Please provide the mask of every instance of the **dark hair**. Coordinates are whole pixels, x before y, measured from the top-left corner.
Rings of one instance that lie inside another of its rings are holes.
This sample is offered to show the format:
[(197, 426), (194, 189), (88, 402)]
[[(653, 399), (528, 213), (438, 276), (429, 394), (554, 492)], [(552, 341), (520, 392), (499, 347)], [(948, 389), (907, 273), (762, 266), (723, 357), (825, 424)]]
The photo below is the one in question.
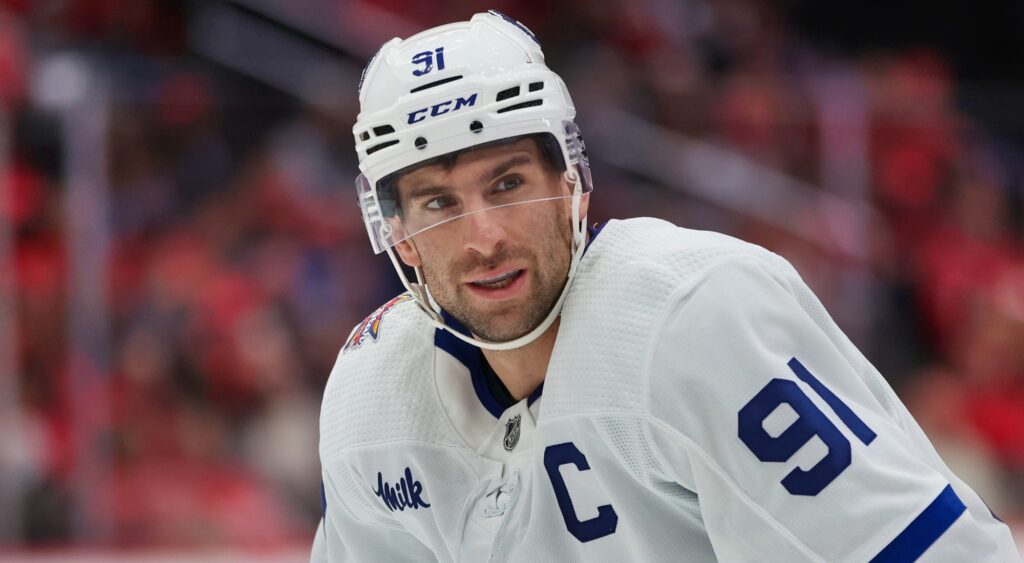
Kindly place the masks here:
[(445, 154), (420, 162), (387, 175), (378, 182), (377, 189), (377, 198), (384, 216), (393, 216), (401, 213), (401, 203), (399, 197), (398, 183), (402, 177), (420, 168), (428, 166), (441, 166), (444, 171), (448, 172), (452, 170), (460, 156), (469, 152), (505, 145), (513, 144), (525, 139), (530, 139), (535, 142), (541, 157), (541, 163), (547, 170), (560, 173), (566, 170), (566, 166), (560, 146), (552, 133), (536, 133), (501, 139)]

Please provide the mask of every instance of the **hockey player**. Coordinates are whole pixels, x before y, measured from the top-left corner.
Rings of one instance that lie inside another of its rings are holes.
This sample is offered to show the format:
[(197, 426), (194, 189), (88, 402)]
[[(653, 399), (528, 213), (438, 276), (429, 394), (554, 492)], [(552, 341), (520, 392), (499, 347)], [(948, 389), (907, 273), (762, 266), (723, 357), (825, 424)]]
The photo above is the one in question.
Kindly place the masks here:
[(608, 222), (600, 231), (584, 229), (592, 181), (572, 102), (562, 80), (545, 66), (541, 48), (529, 29), (495, 11), (385, 44), (366, 69), (360, 87), (361, 112), (353, 130), (362, 173), (357, 180), (358, 197), (373, 249), (388, 254), (408, 291), (384, 305), (353, 330), (329, 379), (322, 406), (320, 444), (325, 512), (314, 546), (314, 561), (910, 561), (1020, 561), (1009, 531), (970, 488), (950, 472), (884, 379), (845, 337), (788, 262), (769, 251), (719, 234), (686, 230), (652, 218)]

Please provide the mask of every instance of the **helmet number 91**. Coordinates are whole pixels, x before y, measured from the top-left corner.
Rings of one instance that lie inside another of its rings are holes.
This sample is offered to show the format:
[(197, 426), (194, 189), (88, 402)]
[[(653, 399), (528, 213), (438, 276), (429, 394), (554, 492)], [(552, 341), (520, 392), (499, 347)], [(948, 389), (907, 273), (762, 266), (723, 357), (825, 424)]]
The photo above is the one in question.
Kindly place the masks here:
[(422, 68), (417, 68), (412, 71), (413, 75), (418, 76), (422, 76), (431, 72), (434, 68), (434, 62), (436, 58), (437, 70), (442, 70), (445, 68), (444, 53), (444, 47), (439, 47), (432, 51), (426, 51), (415, 54), (412, 58), (411, 62), (415, 65), (422, 65)]

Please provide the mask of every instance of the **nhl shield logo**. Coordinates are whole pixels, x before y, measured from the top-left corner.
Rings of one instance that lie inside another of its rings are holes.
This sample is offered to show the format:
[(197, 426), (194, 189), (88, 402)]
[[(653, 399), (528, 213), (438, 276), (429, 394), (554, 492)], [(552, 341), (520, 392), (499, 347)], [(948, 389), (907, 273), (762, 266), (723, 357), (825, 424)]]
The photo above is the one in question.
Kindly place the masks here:
[(504, 439), (504, 448), (508, 451), (512, 451), (518, 443), (520, 436), (520, 429), (521, 415), (517, 415), (506, 421), (506, 427)]

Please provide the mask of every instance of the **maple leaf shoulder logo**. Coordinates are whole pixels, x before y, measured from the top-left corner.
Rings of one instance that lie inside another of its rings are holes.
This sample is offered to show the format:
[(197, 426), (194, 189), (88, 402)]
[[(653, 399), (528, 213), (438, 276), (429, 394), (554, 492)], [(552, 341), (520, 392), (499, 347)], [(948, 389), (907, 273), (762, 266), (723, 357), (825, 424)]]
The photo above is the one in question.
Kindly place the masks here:
[(358, 348), (367, 340), (376, 341), (379, 339), (381, 326), (385, 314), (399, 304), (412, 299), (412, 295), (408, 293), (404, 293), (390, 300), (371, 314), (365, 319), (353, 330), (351, 335), (343, 348), (343, 352)]

